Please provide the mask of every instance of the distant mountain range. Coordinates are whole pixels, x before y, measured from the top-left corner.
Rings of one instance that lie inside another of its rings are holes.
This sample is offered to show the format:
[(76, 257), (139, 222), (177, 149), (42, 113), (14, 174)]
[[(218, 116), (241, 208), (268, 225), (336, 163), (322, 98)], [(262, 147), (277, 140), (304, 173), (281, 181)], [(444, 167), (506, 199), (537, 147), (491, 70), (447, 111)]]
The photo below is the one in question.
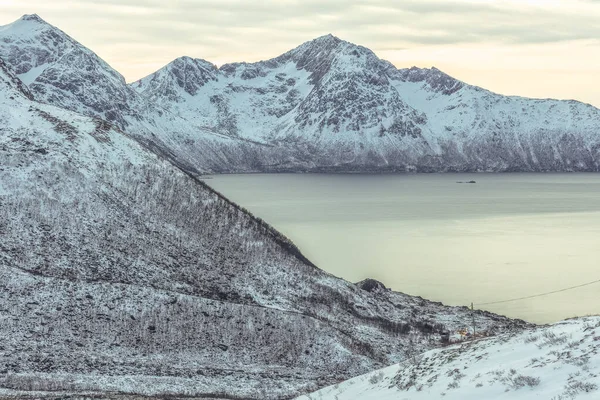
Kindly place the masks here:
[(306, 43), (274, 59), (253, 63), (226, 64), (218, 68), (205, 60), (181, 57), (149, 76), (127, 85), (122, 76), (91, 51), (36, 15), (27, 15), (13, 23), (0, 28), (0, 56), (27, 86), (35, 99), (87, 115), (105, 119), (190, 172), (313, 171), (598, 171), (600, 167), (600, 109), (575, 101), (542, 100), (500, 95), (461, 82), (436, 69), (398, 69), (369, 50), (328, 35)]
[[(407, 355), (440, 346), (443, 333), (464, 329), (475, 321), (479, 331), (491, 334), (522, 330), (528, 324), (486, 312), (448, 306), (389, 290), (372, 279), (355, 284), (336, 278), (314, 266), (289, 239), (206, 185), (164, 149), (157, 148), (154, 141), (138, 139), (151, 131), (128, 132), (147, 123), (137, 120), (131, 104), (147, 104), (116, 75), (99, 68), (104, 64), (89, 52), (34, 17), (26, 17), (0, 32), (13, 31), (12, 39), (0, 40), (12, 67), (0, 58), (0, 398), (88, 398), (132, 399), (142, 395), (164, 398), (285, 399), (406, 359)], [(112, 120), (88, 116), (47, 103), (53, 103)]]

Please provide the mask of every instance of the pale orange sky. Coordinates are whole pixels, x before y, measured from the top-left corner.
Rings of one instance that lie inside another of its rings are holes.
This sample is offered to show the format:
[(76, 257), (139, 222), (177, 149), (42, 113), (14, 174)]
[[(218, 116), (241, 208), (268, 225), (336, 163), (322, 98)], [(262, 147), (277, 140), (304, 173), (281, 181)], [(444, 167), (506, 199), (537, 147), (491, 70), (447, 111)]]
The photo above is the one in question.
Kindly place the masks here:
[(131, 82), (151, 73), (177, 57), (185, 55), (208, 60), (218, 65), (236, 61), (255, 61), (274, 57), (306, 41), (327, 33), (369, 48), (398, 67), (436, 67), (461, 80), (504, 94), (581, 100), (600, 107), (600, 0), (267, 0), (259, 1), (237, 0), (94, 0), (0, 0), (0, 25), (10, 23), (24, 14), (36, 13), (96, 52)]

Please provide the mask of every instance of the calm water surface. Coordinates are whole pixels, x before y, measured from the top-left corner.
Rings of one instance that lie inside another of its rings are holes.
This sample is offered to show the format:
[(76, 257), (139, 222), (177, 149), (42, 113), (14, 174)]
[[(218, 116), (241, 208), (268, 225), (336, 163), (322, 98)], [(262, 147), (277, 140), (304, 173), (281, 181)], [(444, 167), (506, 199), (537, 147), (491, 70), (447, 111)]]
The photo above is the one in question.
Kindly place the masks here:
[[(423, 174), (401, 175), (256, 174), (215, 176), (206, 181), (219, 191), (264, 219), (293, 240), (307, 257), (323, 269), (353, 282), (369, 277), (377, 279), (395, 290), (454, 305), (480, 304), (536, 294), (600, 279), (600, 174)], [(579, 315), (600, 314), (600, 283), (574, 290), (532, 299), (479, 307), (492, 311), (541, 323)], [(456, 183), (476, 179), (476, 184)]]

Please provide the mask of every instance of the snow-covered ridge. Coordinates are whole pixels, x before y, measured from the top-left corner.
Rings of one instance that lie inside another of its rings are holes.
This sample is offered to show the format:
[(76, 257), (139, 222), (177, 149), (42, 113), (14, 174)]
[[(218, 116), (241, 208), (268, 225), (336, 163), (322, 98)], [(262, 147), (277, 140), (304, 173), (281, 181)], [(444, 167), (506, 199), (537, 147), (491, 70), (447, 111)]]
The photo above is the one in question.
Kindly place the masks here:
[(598, 399), (600, 395), (600, 317), (588, 317), (564, 321), (553, 325), (534, 328), (517, 334), (509, 334), (465, 343), (416, 355), (402, 363), (369, 373), (298, 398), (298, 400), (393, 400), (408, 399), (415, 400), (444, 399), (453, 400), (488, 399), (527, 400), (535, 398), (561, 400), (584, 399)]
[(7, 64), (0, 58), (0, 81), (3, 85), (2, 89), (5, 95), (7, 94), (11, 95), (17, 94), (20, 96), (24, 96), (30, 100), (33, 100), (33, 96), (27, 86), (18, 78), (14, 74)]
[(207, 172), (294, 171), (593, 171), (600, 169), (600, 110), (589, 105), (573, 101), (531, 99), (499, 95), (454, 79), (436, 68), (425, 69), (417, 68), (399, 69), (378, 57), (370, 50), (329, 35), (307, 42), (275, 58), (261, 62), (225, 64), (219, 68), (204, 60), (187, 57), (178, 58), (155, 73), (127, 86), (121, 76), (92, 52), (37, 16), (26, 16), (14, 23), (0, 28), (0, 55), (29, 87), (37, 99), (86, 114), (107, 119), (192, 170)]
[[(600, 133), (600, 111), (592, 106), (574, 101), (534, 99), (499, 95), (454, 79), (436, 68), (426, 69), (417, 68), (399, 69), (379, 58), (370, 50), (327, 35), (306, 43), (274, 59), (253, 63), (226, 64), (215, 72), (218, 84), (202, 86), (194, 96), (180, 96), (176, 105), (161, 90), (143, 93), (183, 118), (196, 120), (219, 131), (273, 146), (273, 150), (261, 149), (261, 156), (268, 159), (259, 169), (328, 170), (505, 171), (522, 171), (597, 170), (599, 165)], [(227, 120), (224, 128), (213, 122)], [(169, 79), (161, 70), (155, 75)]]

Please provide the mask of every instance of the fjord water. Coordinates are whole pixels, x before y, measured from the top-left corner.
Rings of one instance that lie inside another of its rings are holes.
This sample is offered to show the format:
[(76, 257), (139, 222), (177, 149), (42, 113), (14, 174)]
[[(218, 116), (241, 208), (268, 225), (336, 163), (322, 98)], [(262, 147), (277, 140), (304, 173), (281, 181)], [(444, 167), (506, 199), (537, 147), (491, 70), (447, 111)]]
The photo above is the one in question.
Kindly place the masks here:
[[(217, 190), (264, 219), (293, 240), (308, 258), (326, 271), (354, 282), (371, 276), (395, 290), (454, 305), (469, 305), (474, 301), (475, 307), (539, 323), (551, 322), (574, 316), (600, 313), (600, 283), (546, 296), (492, 305), (481, 304), (543, 293), (600, 279), (600, 174), (406, 174), (390, 175), (262, 174), (213, 176), (207, 182)], [(458, 183), (473, 180), (477, 183)]]

